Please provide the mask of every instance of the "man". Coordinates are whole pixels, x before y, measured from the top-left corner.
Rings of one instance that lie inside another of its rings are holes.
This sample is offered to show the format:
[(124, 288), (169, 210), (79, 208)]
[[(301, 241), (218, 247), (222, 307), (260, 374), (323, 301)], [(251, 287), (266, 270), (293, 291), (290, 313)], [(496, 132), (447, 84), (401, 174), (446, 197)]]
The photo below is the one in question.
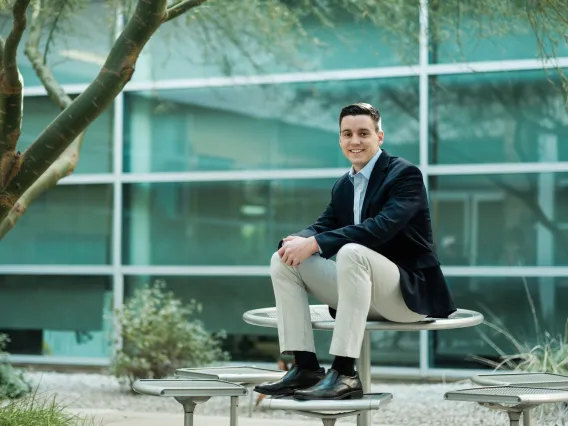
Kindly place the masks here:
[[(330, 202), (315, 224), (298, 233), (284, 238), (272, 258), (270, 268), (276, 303), (279, 341), (282, 353), (294, 355), (295, 365), (280, 381), (258, 385), (254, 390), (265, 395), (292, 395), (297, 399), (330, 399), (359, 398), (363, 396), (362, 384), (355, 369), (355, 361), (359, 357), (366, 321), (379, 319), (397, 322), (416, 322), (427, 316), (444, 318), (456, 311), (454, 303), (444, 278), (433, 243), (427, 195), (420, 170), (414, 165), (381, 149), (384, 138), (379, 111), (369, 104), (353, 104), (343, 108), (339, 117), (339, 142), (343, 153), (351, 163), (351, 170), (337, 180), (333, 187)], [(329, 354), (335, 355), (331, 369), (325, 373), (316, 356), (308, 304), (308, 292), (327, 305), (336, 321)], [(336, 262), (329, 259), (336, 254)]]

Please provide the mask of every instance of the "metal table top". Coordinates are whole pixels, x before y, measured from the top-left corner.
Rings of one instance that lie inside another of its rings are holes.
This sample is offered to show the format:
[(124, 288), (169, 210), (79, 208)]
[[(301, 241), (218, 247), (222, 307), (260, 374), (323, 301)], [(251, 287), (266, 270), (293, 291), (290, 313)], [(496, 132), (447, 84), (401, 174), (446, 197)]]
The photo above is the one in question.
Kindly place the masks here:
[[(367, 330), (417, 331), (424, 330), (444, 330), (471, 327), (481, 324), (485, 318), (481, 313), (474, 311), (462, 309), (457, 309), (459, 310), (448, 318), (435, 319), (437, 318), (427, 318), (421, 321), (410, 323), (399, 323), (388, 321), (369, 321), (365, 324)], [(244, 313), (243, 320), (252, 325), (277, 328), (276, 307), (269, 307), (248, 311)], [(328, 305), (311, 305), (310, 309), (312, 325), (314, 329), (325, 330), (333, 330), (336, 321), (329, 315)]]

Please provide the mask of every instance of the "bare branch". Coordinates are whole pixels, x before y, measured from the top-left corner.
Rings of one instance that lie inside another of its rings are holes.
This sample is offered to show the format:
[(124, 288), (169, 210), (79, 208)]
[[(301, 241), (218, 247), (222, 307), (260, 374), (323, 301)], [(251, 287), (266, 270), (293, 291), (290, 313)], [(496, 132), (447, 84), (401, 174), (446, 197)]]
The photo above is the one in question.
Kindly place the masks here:
[(44, 22), (44, 17), (41, 12), (41, 0), (34, 0), (30, 25), (30, 29), (25, 48), (25, 54), (29, 59), (38, 77), (45, 88), (50, 99), (61, 109), (65, 109), (72, 103), (72, 99), (67, 95), (61, 85), (57, 82), (50, 69), (45, 63), (44, 59), (41, 54), (39, 48), (39, 43)]
[(139, 0), (132, 16), (111, 49), (104, 65), (94, 81), (63, 111), (51, 123), (22, 155), (21, 168), (9, 183), (5, 191), (0, 194), (0, 220), (4, 219), (18, 200), (42, 175), (59, 157), (65, 150), (108, 106), (121, 91), (132, 77), (137, 59), (145, 45), (167, 16), (167, 0)]
[(12, 8), (13, 18), (13, 26), (6, 40), (2, 59), (3, 68), (0, 74), (0, 89), (2, 97), (2, 125), (0, 129), (0, 187), (5, 190), (9, 182), (18, 172), (21, 161), (20, 153), (16, 153), (16, 146), (21, 134), (21, 129), (23, 106), (23, 98), (22, 94), (23, 82), (17, 63), (17, 50), (26, 26), (26, 13), (30, 0), (17, 0)]
[(23, 215), (34, 200), (44, 192), (56, 186), (60, 179), (73, 173), (74, 170), (78, 163), (80, 150), (86, 132), (82, 132), (79, 136), (64, 152), (22, 195), (11, 209), (6, 217), (0, 223), (0, 240), (13, 228), (16, 223)]
[(3, 37), (0, 36), (0, 72), (2, 72), (3, 68), (3, 61), (5, 46), (5, 42), (3, 38)]
[(177, 4), (167, 9), (167, 14), (165, 20), (165, 22), (169, 21), (176, 18), (190, 10), (205, 3), (208, 0), (182, 0)]
[(6, 40), (3, 62), (4, 70), (5, 72), (6, 84), (15, 89), (19, 87), (21, 91), (21, 86), (17, 64), (17, 50), (27, 24), (26, 13), (30, 0), (16, 0), (12, 10), (13, 16), (13, 26), (11, 31)]

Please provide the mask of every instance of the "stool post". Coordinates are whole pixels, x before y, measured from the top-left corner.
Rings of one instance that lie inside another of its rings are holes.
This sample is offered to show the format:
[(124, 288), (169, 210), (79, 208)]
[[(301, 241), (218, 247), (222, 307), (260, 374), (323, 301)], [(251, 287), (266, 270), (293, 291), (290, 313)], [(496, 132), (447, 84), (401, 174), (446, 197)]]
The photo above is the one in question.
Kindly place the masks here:
[(329, 418), (325, 419), (322, 419), (323, 425), (324, 426), (335, 426), (336, 422), (337, 419), (333, 418)]
[(230, 426), (237, 426), (238, 424), (238, 403), (239, 397), (233, 396), (230, 399)]
[(532, 410), (531, 408), (527, 408), (525, 409), (524, 409), (522, 414), (523, 422), (523, 426), (533, 426), (532, 415)]
[(248, 417), (252, 417), (254, 400), (253, 393), (253, 387), (249, 386), (247, 390), (248, 390)]
[(193, 420), (195, 407), (196, 407), (196, 403), (190, 400), (186, 400), (175, 398), (182, 404), (184, 411), (184, 426), (193, 426), (194, 424)]
[(508, 414), (510, 422), (510, 426), (520, 426), (519, 423), (520, 418), (522, 413), (514, 411), (509, 411)]
[[(357, 361), (357, 368), (363, 387), (364, 394), (370, 392), (371, 382), (370, 363), (371, 365), (370, 352), (370, 346), (371, 342), (370, 337), (370, 331), (366, 330), (364, 334), (360, 355)], [(357, 426), (371, 426), (371, 412), (365, 412), (358, 415), (357, 420)]]

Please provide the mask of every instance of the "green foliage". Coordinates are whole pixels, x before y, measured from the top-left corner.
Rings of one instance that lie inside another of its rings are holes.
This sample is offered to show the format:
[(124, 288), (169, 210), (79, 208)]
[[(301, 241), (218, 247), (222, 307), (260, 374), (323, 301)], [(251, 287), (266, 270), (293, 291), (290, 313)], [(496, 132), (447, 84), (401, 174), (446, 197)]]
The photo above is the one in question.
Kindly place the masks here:
[(12, 399), (19, 398), (27, 394), (31, 391), (31, 386), (26, 380), (22, 372), (16, 369), (6, 362), (6, 353), (4, 352), (6, 344), (9, 340), (7, 336), (3, 334), (0, 334), (0, 401), (4, 399)]
[(228, 355), (221, 350), (222, 332), (215, 336), (206, 331), (201, 321), (192, 317), (201, 311), (202, 306), (192, 299), (188, 304), (183, 304), (181, 300), (175, 298), (172, 292), (166, 290), (164, 281), (156, 281), (152, 286), (138, 289), (122, 308), (116, 312), (124, 347), (114, 357), (111, 368), (114, 375), (121, 380), (126, 379), (130, 385), (138, 378), (163, 378), (173, 374), (176, 368), (203, 366), (214, 362), (228, 359)]
[(95, 422), (91, 418), (81, 416), (65, 411), (65, 407), (56, 402), (55, 397), (48, 399), (43, 399), (38, 397), (37, 392), (16, 401), (12, 401), (6, 406), (0, 409), (0, 426), (94, 426)]

